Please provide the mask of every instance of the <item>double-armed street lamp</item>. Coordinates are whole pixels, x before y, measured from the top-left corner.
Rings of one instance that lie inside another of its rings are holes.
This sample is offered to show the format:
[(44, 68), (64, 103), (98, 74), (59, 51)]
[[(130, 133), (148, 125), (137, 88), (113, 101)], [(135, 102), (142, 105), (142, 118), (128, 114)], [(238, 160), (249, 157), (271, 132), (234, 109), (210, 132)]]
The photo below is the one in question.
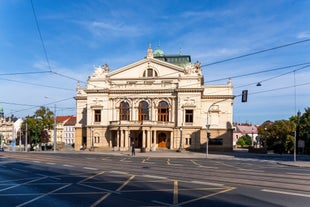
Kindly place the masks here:
[(181, 126), (180, 128), (180, 142), (179, 149), (180, 153), (182, 149), (182, 132), (183, 128)]

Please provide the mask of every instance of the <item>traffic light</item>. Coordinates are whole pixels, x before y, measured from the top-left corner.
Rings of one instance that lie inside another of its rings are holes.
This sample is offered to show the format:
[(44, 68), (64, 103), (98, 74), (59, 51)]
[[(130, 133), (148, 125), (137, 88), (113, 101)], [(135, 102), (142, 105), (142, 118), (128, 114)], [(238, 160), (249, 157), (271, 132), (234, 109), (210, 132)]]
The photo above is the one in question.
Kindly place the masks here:
[(242, 93), (242, 102), (247, 102), (248, 90), (243, 90)]

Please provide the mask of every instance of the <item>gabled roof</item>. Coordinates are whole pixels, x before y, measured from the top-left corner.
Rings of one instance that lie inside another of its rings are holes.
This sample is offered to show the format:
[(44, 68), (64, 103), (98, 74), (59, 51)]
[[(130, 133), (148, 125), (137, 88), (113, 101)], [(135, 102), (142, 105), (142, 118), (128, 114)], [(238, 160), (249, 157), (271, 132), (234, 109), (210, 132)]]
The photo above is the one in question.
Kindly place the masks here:
[[(107, 77), (112, 77), (116, 75), (129, 70), (135, 68), (139, 66), (144, 65), (146, 66), (151, 64), (156, 65), (165, 66), (163, 67), (169, 68), (177, 72), (184, 72), (184, 68), (181, 67), (177, 65), (167, 62), (154, 58), (147, 58), (143, 59), (128, 65), (113, 71), (108, 74), (107, 73)], [(139, 78), (138, 76), (137, 78)], [(146, 70), (146, 67), (145, 68)]]
[(77, 117), (71, 115), (69, 116), (56, 116), (56, 122), (59, 123), (63, 123), (64, 124), (68, 122), (68, 121), (72, 121), (70, 120)]
[(68, 118), (69, 120), (71, 116), (56, 116), (56, 122), (58, 123), (62, 123), (68, 120)]
[(65, 122), (64, 126), (71, 126), (76, 124), (76, 117), (74, 116), (70, 116), (70, 118)]
[(236, 125), (236, 129), (237, 129), (236, 131), (241, 133), (244, 134), (257, 134), (258, 132), (257, 127), (253, 125)]

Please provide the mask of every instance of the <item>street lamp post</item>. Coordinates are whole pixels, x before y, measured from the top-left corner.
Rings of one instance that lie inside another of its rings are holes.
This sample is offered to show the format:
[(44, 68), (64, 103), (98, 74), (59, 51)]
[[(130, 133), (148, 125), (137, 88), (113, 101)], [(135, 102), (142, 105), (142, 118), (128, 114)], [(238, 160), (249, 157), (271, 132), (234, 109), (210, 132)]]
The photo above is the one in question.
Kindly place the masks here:
[(207, 118), (206, 131), (206, 158), (208, 158), (208, 153), (209, 155), (208, 151), (209, 145), (208, 147), (209, 138), (208, 134), (209, 132), (208, 131), (210, 127), (210, 124), (208, 124), (208, 120)]
[(254, 145), (254, 129), (252, 125), (252, 132), (251, 130), (252, 135), (251, 139), (252, 143), (251, 141), (252, 148)]
[(296, 162), (296, 157), (297, 143), (296, 141), (297, 137), (297, 128), (299, 124), (300, 115), (301, 115), (300, 111), (298, 111), (297, 116), (297, 124), (294, 134), (294, 162)]
[(56, 103), (54, 106), (54, 152), (56, 152), (56, 141), (57, 143), (56, 136), (56, 125), (57, 127), (56, 122)]
[(95, 150), (94, 149), (94, 128), (91, 128), (91, 151)]
[(28, 150), (28, 125), (26, 121), (25, 137), (25, 152), (29, 151)]
[(19, 143), (19, 149), (21, 152), (21, 143), (22, 145), (21, 138), (22, 132), (20, 128), (20, 132)]
[(180, 140), (179, 149), (180, 153), (182, 149), (182, 132), (183, 128), (181, 126), (180, 128)]
[(212, 107), (216, 104), (227, 100), (228, 99), (224, 99), (217, 101), (211, 104), (208, 109), (207, 111), (206, 126), (206, 158), (208, 158), (209, 149), (208, 142), (209, 137), (208, 136), (208, 132), (210, 128), (209, 119), (209, 113)]

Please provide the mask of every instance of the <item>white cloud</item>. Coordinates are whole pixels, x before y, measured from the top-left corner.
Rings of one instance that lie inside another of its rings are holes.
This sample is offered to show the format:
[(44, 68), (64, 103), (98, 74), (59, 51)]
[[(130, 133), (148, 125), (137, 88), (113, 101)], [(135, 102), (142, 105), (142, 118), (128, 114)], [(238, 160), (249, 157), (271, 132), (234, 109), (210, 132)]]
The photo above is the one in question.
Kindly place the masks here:
[(301, 32), (297, 34), (297, 38), (299, 39), (310, 38), (310, 32)]

